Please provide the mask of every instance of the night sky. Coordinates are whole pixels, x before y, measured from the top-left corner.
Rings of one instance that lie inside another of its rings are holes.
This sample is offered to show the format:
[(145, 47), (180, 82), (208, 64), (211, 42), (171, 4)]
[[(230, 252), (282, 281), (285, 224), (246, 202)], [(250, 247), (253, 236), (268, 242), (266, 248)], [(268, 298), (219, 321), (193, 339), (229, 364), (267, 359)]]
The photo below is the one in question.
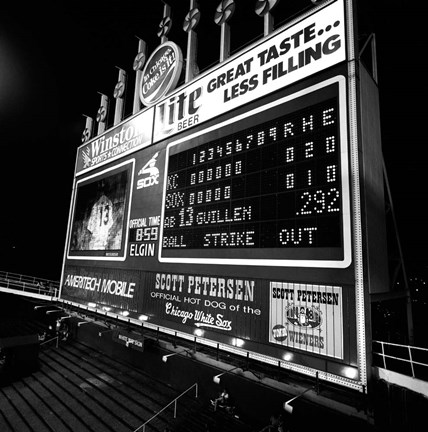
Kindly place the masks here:
[[(160, 0), (140, 1), (55, 3), (51, 6), (14, 9), (10, 6), (0, 6), (0, 125), (1, 139), (0, 270), (55, 279), (60, 279), (69, 211), (76, 151), (81, 144), (81, 136), (85, 126), (85, 114), (95, 119), (100, 102), (100, 92), (110, 96), (110, 126), (113, 120), (114, 106), (113, 91), (118, 78), (118, 66), (128, 72), (125, 116), (131, 115), (135, 74), (132, 67), (140, 38), (147, 43), (149, 55), (161, 43), (157, 33), (164, 6)], [(364, 44), (370, 34), (375, 34), (377, 46), (378, 81), (380, 96), (382, 145), (394, 210), (406, 266), (428, 265), (425, 198), (427, 183), (425, 121), (427, 86), (426, 38), (422, 26), (422, 2), (397, 0), (383, 1), (358, 1), (360, 43)], [(220, 0), (200, 0), (202, 17), (196, 30), (198, 35), (198, 64), (201, 72), (218, 63), (220, 28), (214, 22), (214, 12)], [(263, 20), (254, 13), (255, 1), (236, 0), (236, 9), (231, 21), (231, 54), (263, 35)], [(187, 35), (182, 29), (182, 23), (191, 3), (187, 0), (168, 1), (172, 9), (173, 25), (167, 39), (179, 44), (185, 56)], [(273, 12), (276, 28), (298, 13), (313, 7), (310, 0), (280, 0)]]

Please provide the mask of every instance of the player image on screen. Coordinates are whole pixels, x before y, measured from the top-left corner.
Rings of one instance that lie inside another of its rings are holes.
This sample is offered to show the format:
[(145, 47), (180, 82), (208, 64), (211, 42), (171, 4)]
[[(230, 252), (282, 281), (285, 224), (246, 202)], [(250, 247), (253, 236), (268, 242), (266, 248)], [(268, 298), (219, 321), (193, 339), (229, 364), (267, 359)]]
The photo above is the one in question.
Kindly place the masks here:
[(102, 250), (107, 249), (108, 243), (109, 231), (113, 224), (113, 205), (110, 199), (103, 194), (95, 203), (93, 206), (87, 227), (92, 236), (89, 245), (89, 250)]
[(123, 248), (124, 218), (129, 182), (128, 168), (110, 175), (100, 177), (87, 182), (83, 181), (77, 187), (77, 191), (74, 217), (71, 235), (70, 252), (80, 256), (85, 252), (91, 255), (104, 255), (106, 251), (119, 251)]

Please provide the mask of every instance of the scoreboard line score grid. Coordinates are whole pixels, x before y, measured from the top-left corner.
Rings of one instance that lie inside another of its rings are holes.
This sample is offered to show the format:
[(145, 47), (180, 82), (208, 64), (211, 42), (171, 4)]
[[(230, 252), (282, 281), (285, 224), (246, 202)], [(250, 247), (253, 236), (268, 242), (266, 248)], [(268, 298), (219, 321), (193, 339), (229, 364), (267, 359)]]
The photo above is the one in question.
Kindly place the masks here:
[(167, 146), (159, 248), (159, 262), (167, 262), (275, 266), (347, 268), (351, 262), (351, 237), (346, 95), (346, 78), (339, 75), (188, 136), (172, 142)]

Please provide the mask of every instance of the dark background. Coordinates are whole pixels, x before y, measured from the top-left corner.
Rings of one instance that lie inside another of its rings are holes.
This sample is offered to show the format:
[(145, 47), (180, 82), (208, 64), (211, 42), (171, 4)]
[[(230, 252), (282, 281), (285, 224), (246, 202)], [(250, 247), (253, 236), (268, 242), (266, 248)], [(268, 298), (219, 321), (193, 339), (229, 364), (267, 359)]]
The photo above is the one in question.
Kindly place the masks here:
[[(95, 119), (100, 102), (100, 92), (110, 96), (110, 126), (114, 115), (113, 91), (118, 78), (118, 67), (126, 70), (128, 75), (125, 116), (131, 115), (135, 74), (132, 67), (138, 48), (138, 37), (147, 43), (149, 55), (161, 43), (157, 33), (164, 6), (161, 0), (111, 2), (59, 2), (27, 7), (0, 6), (0, 130), (1, 136), (0, 199), (0, 270), (59, 280), (61, 273), (76, 154), (85, 125), (85, 114)], [(426, 38), (423, 29), (423, 2), (394, 0), (359, 0), (357, 4), (360, 45), (364, 45), (371, 34), (375, 35), (377, 50), (378, 83), (380, 95), (382, 145), (394, 213), (387, 211), (389, 228), (395, 216), (404, 257), (408, 272), (428, 265), (426, 219), (426, 156), (425, 119), (427, 88)], [(202, 17), (196, 31), (198, 35), (198, 66), (203, 71), (219, 62), (220, 28), (214, 22), (214, 12), (220, 0), (199, 0)], [(230, 22), (232, 53), (263, 36), (263, 20), (254, 13), (255, 0), (236, 0), (236, 10)], [(185, 57), (187, 35), (181, 28), (190, 4), (189, 0), (171, 0), (173, 26), (167, 38), (180, 46)], [(298, 13), (314, 7), (310, 0), (280, 0), (273, 12), (276, 28)], [(391, 229), (391, 250), (395, 247), (395, 231)]]

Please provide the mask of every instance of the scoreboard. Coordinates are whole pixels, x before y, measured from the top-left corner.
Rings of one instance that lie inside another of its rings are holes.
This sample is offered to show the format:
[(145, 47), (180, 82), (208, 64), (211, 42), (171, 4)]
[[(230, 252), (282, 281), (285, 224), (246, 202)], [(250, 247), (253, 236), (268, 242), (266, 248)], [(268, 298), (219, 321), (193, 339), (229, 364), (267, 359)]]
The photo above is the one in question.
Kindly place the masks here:
[[(345, 0), (325, 1), (294, 21), (215, 67), (81, 146), (78, 151), (61, 285), (61, 300), (159, 331), (214, 347), (363, 391), (366, 384), (366, 321), (363, 262), (363, 242), (361, 202), (368, 206), (378, 198), (378, 187), (362, 187), (363, 192), (377, 195), (361, 200), (356, 86), (355, 75), (348, 70)], [(373, 161), (366, 174), (379, 172)]]
[(248, 113), (242, 118), (221, 124), (217, 127), (169, 144), (167, 148), (167, 165), (162, 210), (162, 224), (159, 260), (167, 262), (179, 262), (260, 264), (272, 266), (299, 266), (344, 267), (350, 264), (350, 233), (345, 81), (343, 77), (336, 77), (292, 96), (281, 99)]

